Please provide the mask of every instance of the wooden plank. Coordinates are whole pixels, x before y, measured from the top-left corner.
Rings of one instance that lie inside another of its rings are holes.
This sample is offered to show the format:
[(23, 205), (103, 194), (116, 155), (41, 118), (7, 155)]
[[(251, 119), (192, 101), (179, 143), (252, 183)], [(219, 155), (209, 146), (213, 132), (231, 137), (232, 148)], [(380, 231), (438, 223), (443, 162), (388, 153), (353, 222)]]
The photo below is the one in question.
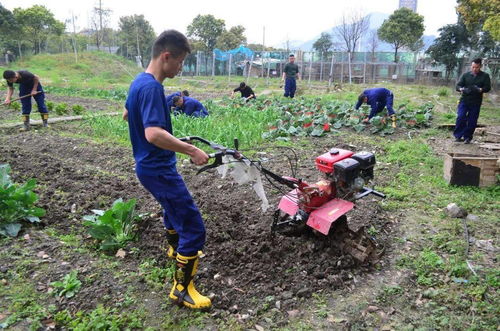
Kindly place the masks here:
[[(85, 116), (78, 115), (80, 116), (70, 116), (50, 118), (48, 119), (48, 123), (51, 124), (61, 122), (66, 122), (70, 121), (83, 120)], [(23, 126), (23, 122), (18, 122), (14, 123), (8, 123), (0, 124), (0, 129), (5, 129), (21, 127)], [(113, 116), (120, 115), (123, 113), (119, 112), (112, 112), (108, 113), (99, 113), (93, 114), (90, 116)], [(42, 125), (42, 120), (31, 120), (30, 123), (33, 126)]]
[(496, 150), (500, 150), (500, 143), (486, 143), (484, 144), (480, 144), (479, 147), (482, 148)]

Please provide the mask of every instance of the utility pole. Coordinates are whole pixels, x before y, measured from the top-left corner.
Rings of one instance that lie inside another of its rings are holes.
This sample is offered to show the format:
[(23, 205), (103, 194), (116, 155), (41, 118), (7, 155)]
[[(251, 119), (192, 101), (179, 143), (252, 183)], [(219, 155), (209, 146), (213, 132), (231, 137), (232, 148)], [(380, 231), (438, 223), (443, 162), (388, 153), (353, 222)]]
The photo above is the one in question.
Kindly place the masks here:
[(78, 62), (77, 48), (76, 37), (75, 17), (73, 12), (72, 11), (72, 16), (73, 34), (73, 42), (75, 58), (75, 62)]
[(263, 35), (262, 52), (261, 56), (262, 66), (262, 77), (264, 77), (264, 60), (265, 44), (265, 26), (263, 26)]

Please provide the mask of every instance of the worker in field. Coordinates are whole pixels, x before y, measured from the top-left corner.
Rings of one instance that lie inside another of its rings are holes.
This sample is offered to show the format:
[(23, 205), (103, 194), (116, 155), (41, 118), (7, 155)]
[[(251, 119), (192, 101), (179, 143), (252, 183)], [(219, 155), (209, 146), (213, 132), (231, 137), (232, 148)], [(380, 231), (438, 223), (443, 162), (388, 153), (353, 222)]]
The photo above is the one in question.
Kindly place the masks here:
[(234, 97), (234, 95), (236, 92), (240, 92), (241, 96), (241, 98), (243, 98), (247, 101), (251, 100), (252, 99), (256, 99), (256, 98), (255, 94), (250, 86), (246, 85), (246, 83), (245, 82), (241, 82), (238, 88), (235, 88), (232, 92), (231, 97)]
[(358, 101), (355, 107), (356, 110), (360, 108), (363, 103), (368, 104), (371, 108), (370, 112), (367, 118), (363, 120), (364, 123), (368, 123), (372, 117), (384, 110), (384, 108), (387, 108), (388, 114), (392, 120), (392, 127), (395, 128), (396, 126), (396, 116), (393, 107), (394, 96), (392, 92), (385, 88), (373, 88), (364, 90), (358, 97)]
[(184, 114), (188, 116), (197, 117), (205, 117), (209, 115), (208, 112), (201, 102), (193, 98), (182, 96), (175, 96), (172, 100), (172, 105), (176, 108), (173, 110), (174, 114)]
[(460, 78), (456, 86), (456, 90), (460, 92), (461, 96), (457, 110), (457, 117), (454, 132), (455, 141), (458, 142), (464, 141), (465, 144), (470, 144), (472, 140), (475, 129), (476, 128), (482, 102), (483, 94), (489, 92), (491, 89), (491, 85), (490, 76), (481, 70), (482, 64), (482, 58), (477, 58), (472, 61), (471, 67), (471, 71), (464, 73)]
[(171, 299), (190, 308), (196, 309), (209, 308), (212, 300), (196, 291), (193, 280), (197, 272), (199, 257), (205, 244), (206, 232), (203, 219), (183, 179), (176, 169), (176, 153), (182, 153), (189, 156), (192, 162), (197, 165), (207, 164), (209, 156), (200, 149), (176, 138), (173, 134), (170, 111), (168, 111), (162, 83), (167, 78), (174, 78), (180, 71), (185, 57), (191, 51), (187, 38), (176, 30), (167, 30), (160, 34), (153, 44), (151, 60), (145, 72), (138, 74), (131, 84), (125, 106), (124, 117), (128, 119), (130, 137), (136, 166), (136, 175), (141, 183), (163, 207), (163, 218), (168, 244), (168, 256), (176, 261), (176, 270), (174, 274), (173, 286), (169, 295)]
[(30, 130), (30, 115), (32, 108), (32, 103), (31, 98), (33, 97), (37, 103), (38, 109), (42, 117), (43, 127), (48, 127), (48, 110), (45, 104), (45, 96), (39, 77), (28, 71), (24, 70), (17, 71), (7, 70), (3, 72), (4, 79), (6, 79), (8, 87), (7, 94), (4, 104), (10, 104), (12, 101), (12, 96), (14, 92), (14, 83), (19, 84), (19, 96), (22, 106), (22, 110), (23, 130), (27, 131)]
[(294, 98), (296, 89), (296, 81), (300, 79), (300, 75), (299, 68), (297, 64), (295, 64), (295, 58), (294, 54), (289, 54), (289, 63), (286, 64), (283, 70), (282, 81), (285, 83), (284, 88), (285, 89), (284, 96), (287, 97)]
[(182, 90), (184, 91), (175, 92), (166, 96), (166, 99), (167, 103), (170, 103), (173, 98), (173, 97), (178, 96), (185, 96), (189, 97), (189, 92), (186, 90)]

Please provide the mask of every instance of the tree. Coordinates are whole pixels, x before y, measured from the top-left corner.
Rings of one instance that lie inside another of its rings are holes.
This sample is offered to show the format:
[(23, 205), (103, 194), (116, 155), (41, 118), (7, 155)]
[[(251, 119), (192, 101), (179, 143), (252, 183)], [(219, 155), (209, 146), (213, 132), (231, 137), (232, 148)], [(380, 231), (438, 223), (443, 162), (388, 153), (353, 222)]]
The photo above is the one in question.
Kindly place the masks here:
[(424, 31), (423, 16), (420, 15), (407, 8), (403, 7), (395, 11), (388, 19), (384, 21), (382, 25), (378, 30), (378, 37), (382, 40), (392, 44), (395, 50), (394, 57), (394, 62), (398, 62), (397, 51), (402, 48), (409, 48), (415, 45), (422, 36)]
[(105, 35), (104, 31), (107, 27), (110, 15), (112, 11), (110, 9), (106, 9), (102, 7), (102, 2), (103, 1), (99, 0), (98, 7), (94, 7), (93, 12), (91, 19), (91, 25), (94, 33), (94, 37), (96, 42), (97, 49), (100, 50), (101, 45), (104, 40)]
[(452, 71), (459, 65), (460, 61), (458, 56), (467, 41), (467, 32), (463, 24), (458, 23), (456, 24), (450, 24), (443, 27), (438, 30), (440, 33), (439, 37), (435, 39), (433, 43), (426, 52), (429, 54), (432, 59), (444, 65), (446, 69), (445, 79), (448, 80)]
[(53, 13), (49, 11), (46, 7), (39, 5), (35, 5), (26, 9), (16, 8), (13, 12), (16, 21), (20, 24), (23, 38), (31, 42), (34, 53), (39, 53), (42, 48), (42, 44), (46, 43), (48, 36), (52, 34), (59, 36), (65, 31), (65, 24), (55, 19)]
[(371, 61), (374, 62), (375, 62), (376, 58), (375, 54), (380, 42), (379, 37), (378, 39), (377, 31), (375, 30), (371, 30), (369, 34), (367, 42), (368, 48), (371, 54)]
[(343, 41), (343, 45), (345, 49), (348, 53), (348, 58), (349, 64), (348, 68), (349, 72), (349, 83), (352, 83), (352, 68), (351, 64), (353, 57), (353, 52), (355, 51), (359, 41), (366, 32), (369, 26), (369, 15), (364, 17), (360, 11), (353, 11), (349, 13), (344, 12), (342, 16), (340, 24), (335, 28), (334, 27), (334, 32), (339, 39)]
[(15, 33), (17, 25), (17, 22), (12, 12), (7, 9), (0, 4), (0, 36), (3, 37)]
[(150, 23), (145, 19), (144, 15), (135, 15), (131, 16), (119, 17), (119, 30), (120, 47), (121, 53), (130, 58), (134, 58), (136, 56), (140, 56), (143, 65), (149, 62), (151, 53), (151, 48), (156, 36)]
[(363, 16), (361, 12), (357, 11), (353, 11), (349, 13), (345, 12), (343, 13), (340, 23), (334, 30), (335, 35), (343, 42), (344, 49), (349, 53), (352, 59), (352, 52), (354, 52), (361, 38), (366, 32), (368, 30), (369, 24), (370, 16)]
[(241, 45), (245, 45), (247, 41), (246, 37), (244, 36), (245, 28), (240, 25), (232, 27), (227, 31), (224, 31), (218, 38), (216, 43), (216, 47), (223, 50), (227, 50), (236, 48)]
[(488, 31), (495, 40), (500, 41), (500, 1), (496, 0), (487, 1), (473, 0), (458, 0), (457, 10), (463, 19), (466, 26), (469, 31), (483, 30)]
[(312, 48), (321, 53), (326, 53), (330, 51), (333, 45), (332, 39), (330, 34), (325, 32), (322, 32), (319, 38), (315, 41)]
[(205, 51), (212, 51), (215, 47), (217, 40), (221, 34), (225, 31), (225, 24), (224, 20), (220, 19), (216, 19), (213, 15), (197, 15), (193, 20), (191, 24), (187, 28), (187, 33), (188, 37), (192, 37), (193, 39), (202, 41)]

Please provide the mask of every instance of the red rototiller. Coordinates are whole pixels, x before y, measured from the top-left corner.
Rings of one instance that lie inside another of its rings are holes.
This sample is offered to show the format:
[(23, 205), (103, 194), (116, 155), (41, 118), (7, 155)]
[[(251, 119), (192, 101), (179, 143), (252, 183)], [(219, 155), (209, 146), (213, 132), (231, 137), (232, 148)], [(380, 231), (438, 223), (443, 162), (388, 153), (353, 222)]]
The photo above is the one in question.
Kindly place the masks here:
[(316, 233), (328, 236), (333, 228), (337, 230), (343, 229), (341, 237), (342, 241), (340, 246), (358, 260), (364, 262), (374, 250), (376, 245), (370, 238), (362, 234), (363, 229), (353, 232), (349, 230), (347, 226), (339, 227), (340, 222), (345, 225), (346, 218), (345, 214), (355, 207), (354, 202), (370, 194), (383, 198), (385, 195), (365, 186), (374, 178), (375, 155), (370, 152), (361, 152), (355, 153), (346, 149), (333, 148), (316, 158), (315, 163), (317, 169), (324, 174), (324, 178), (316, 183), (311, 184), (301, 179), (279, 175), (263, 167), (261, 161), (250, 160), (238, 150), (238, 140), (235, 139), (234, 148), (228, 148), (199, 137), (185, 137), (180, 140), (187, 142), (199, 141), (211, 147), (215, 152), (208, 155), (215, 161), (198, 170), (198, 174), (209, 169), (216, 168), (228, 163), (241, 163), (251, 168), (257, 169), (260, 174), (272, 183), (277, 182), (293, 189), (283, 195), (275, 212), (271, 228), (273, 234), (277, 232), (284, 235), (298, 235), (311, 228)]

